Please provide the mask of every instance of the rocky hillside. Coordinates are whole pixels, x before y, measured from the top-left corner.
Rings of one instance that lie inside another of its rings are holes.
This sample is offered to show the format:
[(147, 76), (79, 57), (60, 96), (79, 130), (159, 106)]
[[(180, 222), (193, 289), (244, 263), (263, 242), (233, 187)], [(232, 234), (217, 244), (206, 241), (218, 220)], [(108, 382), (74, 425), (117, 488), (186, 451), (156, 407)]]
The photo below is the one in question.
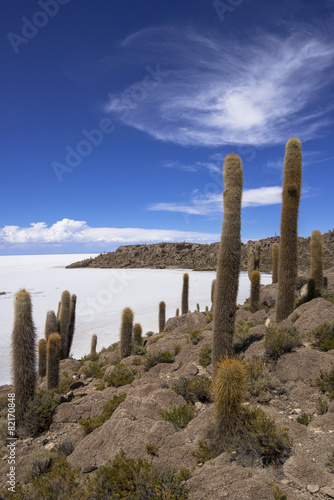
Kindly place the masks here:
[[(40, 399), (28, 421), (30, 433), (16, 441), (16, 492), (14, 497), (6, 494), (9, 452), (6, 446), (6, 431), (2, 433), (0, 469), (0, 497), (30, 500), (49, 498), (66, 498), (85, 500), (96, 498), (219, 500), (223, 498), (249, 500), (328, 500), (334, 497), (334, 349), (321, 350), (314, 343), (314, 329), (325, 322), (334, 325), (334, 299), (317, 298), (298, 307), (280, 326), (286, 329), (293, 326), (298, 334), (276, 358), (271, 349), (281, 345), (277, 330), (273, 342), (268, 344), (268, 335), (275, 316), (274, 308), (262, 308), (252, 314), (244, 305), (236, 311), (235, 349), (248, 364), (249, 383), (242, 414), (254, 418), (253, 423), (238, 433), (234, 445), (224, 448), (212, 448), (215, 412), (210, 393), (212, 370), (210, 351), (212, 336), (211, 314), (195, 312), (168, 319), (163, 333), (146, 336), (144, 345), (131, 355), (121, 360), (118, 344), (111, 346), (97, 355), (79, 360), (69, 359), (61, 361), (61, 382), (57, 390), (61, 396), (53, 410), (45, 411), (46, 400)], [(328, 292), (334, 293), (334, 268), (327, 272)], [(13, 392), (12, 386), (2, 386), (0, 390), (0, 402), (7, 401), (7, 394)], [(177, 476), (167, 472), (168, 465), (179, 471)], [(7, 431), (7, 424), (1, 411), (2, 430)], [(274, 285), (262, 287), (262, 295), (273, 289)], [(45, 380), (39, 379), (39, 389), (45, 390)], [(18, 483), (26, 484), (20, 493)], [(324, 385), (313, 382), (320, 377)]]
[[(219, 243), (206, 244), (184, 243), (163, 243), (147, 245), (133, 245), (121, 246), (115, 251), (102, 254), (93, 259), (88, 259), (71, 264), (66, 268), (80, 268), (84, 267), (97, 268), (151, 268), (155, 269), (174, 268), (180, 268), (198, 270), (216, 270), (216, 266), (219, 247)], [(279, 242), (280, 237), (272, 237), (260, 240), (261, 246), (261, 259), (260, 268), (262, 272), (272, 272), (271, 246), (275, 242)], [(299, 238), (299, 273), (305, 273), (309, 270), (310, 238)], [(332, 266), (334, 262), (334, 231), (323, 234), (324, 250), (324, 268), (326, 269)], [(242, 245), (241, 270), (247, 271), (248, 256), (250, 249), (254, 248), (255, 242), (249, 241)]]

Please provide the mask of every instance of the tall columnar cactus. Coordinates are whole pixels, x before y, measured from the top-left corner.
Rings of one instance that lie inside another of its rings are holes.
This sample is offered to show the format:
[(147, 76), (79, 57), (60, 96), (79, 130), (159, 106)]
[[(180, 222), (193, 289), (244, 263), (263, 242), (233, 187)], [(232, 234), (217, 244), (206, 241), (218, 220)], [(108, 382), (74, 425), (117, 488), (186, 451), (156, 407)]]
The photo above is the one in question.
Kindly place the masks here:
[(260, 291), (260, 273), (257, 269), (251, 272), (251, 288), (250, 303), (250, 307), (252, 311), (256, 311), (257, 310), (259, 305)]
[(287, 142), (286, 147), (284, 164), (283, 181), (281, 221), (280, 229), (281, 233), (279, 256), (277, 297), (276, 304), (276, 323), (280, 322), (287, 318), (294, 308), (296, 278), (298, 271), (298, 232), (297, 228), (299, 205), (301, 192), (302, 160), (301, 141), (297, 138), (290, 138)]
[(215, 408), (215, 414), (219, 432), (221, 435), (232, 436), (237, 429), (240, 419), (242, 404), (246, 392), (247, 372), (244, 362), (238, 359), (225, 357), (217, 364), (216, 373), (213, 379), (213, 396)]
[(189, 294), (189, 277), (188, 273), (184, 273), (183, 278), (182, 300), (181, 305), (181, 314), (185, 314), (189, 312), (189, 304), (188, 300)]
[(91, 346), (90, 355), (92, 356), (96, 354), (97, 339), (97, 335), (95, 334), (93, 334), (91, 340)]
[(70, 320), (68, 332), (67, 357), (69, 357), (73, 339), (75, 324), (75, 316), (76, 306), (77, 296), (74, 294), (72, 294), (70, 304)]
[(28, 401), (34, 397), (36, 382), (36, 356), (35, 352), (36, 344), (36, 335), (32, 317), (32, 309), (30, 295), (26, 290), (22, 289), (16, 294), (14, 324), (12, 335), (12, 364), (13, 382), (16, 401), (16, 419), (18, 424), (22, 420)]
[(44, 377), (46, 374), (46, 355), (47, 341), (44, 339), (40, 339), (38, 343), (38, 373), (40, 377)]
[(259, 270), (260, 268), (260, 260), (261, 246), (260, 242), (256, 242), (255, 245), (254, 251), (255, 257), (255, 269)]
[(61, 338), (61, 359), (65, 359), (67, 356), (68, 344), (69, 330), (71, 314), (70, 309), (70, 301), (71, 303), (70, 294), (68, 291), (63, 291), (61, 298), (61, 303), (59, 317), (59, 334)]
[(211, 303), (212, 303), (211, 307), (211, 311), (213, 310), (214, 302), (215, 289), (216, 283), (216, 279), (213, 279), (211, 285)]
[(175, 314), (177, 318), (179, 315), (179, 308), (176, 308), (176, 314)]
[(163, 331), (165, 327), (166, 319), (166, 305), (163, 301), (159, 303), (159, 333)]
[(212, 357), (214, 369), (219, 360), (224, 356), (232, 354), (235, 319), (241, 252), (241, 239), (240, 235), (241, 223), (241, 205), (243, 182), (243, 172), (241, 158), (235, 154), (229, 154), (225, 159), (223, 169), (223, 177), (225, 189), (223, 194), (224, 202), (224, 209), (221, 239), (217, 267), (217, 274), (215, 291), (214, 314), (213, 340), (212, 347)]
[(274, 243), (272, 246), (272, 284), (274, 284), (278, 282), (278, 271), (279, 251), (279, 245), (278, 243)]
[(132, 343), (133, 319), (133, 313), (131, 309), (127, 307), (123, 310), (122, 315), (121, 323), (120, 342), (120, 352), (121, 358), (123, 358), (130, 355), (131, 351)]
[(320, 291), (323, 287), (323, 241), (321, 231), (316, 230), (311, 233), (310, 248), (311, 270), (311, 279), (313, 279), (315, 283), (315, 288)]
[(57, 319), (55, 313), (51, 310), (47, 312), (45, 326), (45, 340), (47, 341), (50, 334), (53, 333), (58, 333), (58, 329), (59, 327)]
[(250, 249), (248, 256), (248, 264), (247, 268), (249, 280), (251, 280), (251, 273), (256, 269), (255, 264), (255, 251), (254, 249)]
[(47, 344), (47, 352), (46, 361), (47, 367), (46, 371), (47, 387), (48, 390), (55, 388), (59, 382), (59, 364), (61, 356), (61, 338), (59, 334), (54, 333), (49, 336)]
[(136, 345), (142, 345), (142, 327), (139, 323), (135, 323), (133, 327), (133, 343)]

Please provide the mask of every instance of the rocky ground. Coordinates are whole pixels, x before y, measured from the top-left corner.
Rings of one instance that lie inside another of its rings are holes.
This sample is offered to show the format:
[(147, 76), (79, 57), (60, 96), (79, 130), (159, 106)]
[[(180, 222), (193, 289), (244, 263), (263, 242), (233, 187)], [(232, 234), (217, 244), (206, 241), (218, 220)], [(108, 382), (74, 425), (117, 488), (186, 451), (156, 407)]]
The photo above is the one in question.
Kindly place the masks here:
[[(171, 268), (179, 268), (199, 270), (216, 270), (219, 243), (205, 244), (185, 243), (163, 243), (148, 245), (133, 245), (121, 246), (115, 251), (102, 254), (93, 259), (86, 259), (82, 261), (70, 264), (68, 268), (88, 267), (97, 268), (154, 268), (158, 269)], [(277, 236), (260, 240), (261, 246), (261, 272), (272, 272), (272, 263), (271, 248), (273, 243), (280, 241), (280, 237)], [(310, 258), (310, 238), (303, 238), (299, 237), (299, 272), (304, 273), (308, 271)], [(324, 252), (324, 267), (329, 269), (334, 259), (334, 231), (323, 234)], [(247, 268), (249, 251), (254, 248), (255, 241), (249, 241), (245, 244), (242, 243), (241, 270), (246, 272)]]
[[(264, 467), (260, 460), (250, 463), (241, 462), (233, 450), (225, 451), (215, 458), (199, 464), (193, 454), (199, 440), (205, 439), (205, 430), (214, 417), (214, 403), (195, 402), (195, 416), (184, 429), (177, 428), (170, 422), (162, 419), (160, 412), (170, 405), (185, 405), (185, 399), (173, 390), (173, 384), (182, 378), (212, 377), (212, 363), (205, 366), (200, 363), (199, 356), (203, 346), (212, 344), (212, 323), (210, 315), (196, 312), (169, 319), (163, 333), (146, 338), (147, 355), (168, 350), (175, 354), (173, 363), (159, 363), (146, 371), (143, 362), (145, 355), (132, 355), (122, 360), (122, 364), (135, 371), (135, 377), (132, 383), (118, 387), (107, 387), (101, 390), (101, 380), (89, 374), (89, 359), (85, 363), (72, 359), (61, 361), (61, 379), (70, 378), (74, 384), (56, 409), (50, 428), (38, 437), (17, 440), (16, 461), (17, 481), (22, 480), (27, 462), (33, 451), (41, 447), (50, 450), (64, 441), (71, 442), (75, 448), (67, 458), (71, 467), (80, 469), (85, 478), (123, 449), (130, 458), (148, 457), (144, 447), (148, 444), (155, 445), (158, 451), (150, 459), (155, 464), (189, 468), (191, 477), (186, 481), (190, 500), (214, 500), (223, 498), (249, 500), (305, 500), (309, 499), (326, 500), (334, 497), (334, 469), (327, 464), (334, 451), (334, 403), (310, 382), (320, 376), (320, 370), (330, 371), (334, 362), (334, 349), (323, 353), (312, 346), (312, 329), (325, 322), (334, 323), (334, 301), (317, 298), (298, 307), (284, 322), (284, 327), (295, 326), (302, 338), (301, 345), (286, 353), (274, 362), (266, 358), (268, 372), (274, 382), (261, 398), (248, 395), (244, 405), (261, 407), (269, 417), (274, 418), (277, 426), (286, 428), (293, 443), (291, 453), (283, 465)], [(253, 335), (253, 342), (240, 352), (246, 361), (251, 361), (254, 356), (266, 357), (263, 337), (274, 321), (275, 310), (268, 307), (252, 313), (245, 307), (238, 307), (236, 325), (250, 325), (247, 335)], [(86, 436), (79, 420), (99, 415), (105, 403), (114, 396), (126, 393), (126, 398), (107, 421)], [(114, 371), (120, 352), (115, 348), (101, 353), (99, 359), (105, 376)], [(8, 454), (4, 445), (0, 462), (0, 489), (4, 487), (8, 470)], [(267, 302), (275, 296), (275, 286), (268, 285), (260, 292)], [(329, 291), (334, 291), (334, 267), (327, 271)], [(319, 413), (318, 396), (328, 403), (328, 410), (323, 414)], [(309, 425), (303, 425), (296, 420), (304, 413), (311, 419)], [(9, 386), (1, 386), (0, 397), (5, 396), (13, 389)], [(194, 331), (198, 331), (199, 343), (193, 343)], [(39, 380), (40, 388), (45, 388), (45, 381)]]

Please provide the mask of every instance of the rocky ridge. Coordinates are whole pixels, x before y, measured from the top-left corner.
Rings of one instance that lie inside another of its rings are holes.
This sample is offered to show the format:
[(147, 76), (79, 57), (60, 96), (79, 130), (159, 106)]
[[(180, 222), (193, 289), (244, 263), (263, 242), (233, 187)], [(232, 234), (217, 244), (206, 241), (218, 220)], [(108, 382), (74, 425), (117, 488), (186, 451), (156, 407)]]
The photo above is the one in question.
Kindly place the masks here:
[[(70, 264), (66, 268), (148, 268), (155, 269), (176, 268), (191, 269), (199, 271), (215, 271), (217, 262), (219, 247), (219, 242), (209, 244), (187, 243), (163, 243), (144, 245), (131, 245), (121, 246), (114, 251), (101, 254), (95, 258), (88, 259)], [(281, 241), (279, 236), (259, 240), (261, 244), (261, 272), (272, 272), (272, 263), (271, 248), (273, 243)], [(299, 237), (299, 272), (305, 273), (309, 270), (310, 250), (310, 238)], [(329, 268), (334, 260), (334, 231), (323, 234), (324, 252), (324, 267)], [(242, 243), (241, 262), (240, 271), (247, 271), (248, 257), (249, 251), (254, 248), (255, 241), (248, 241), (246, 244)]]

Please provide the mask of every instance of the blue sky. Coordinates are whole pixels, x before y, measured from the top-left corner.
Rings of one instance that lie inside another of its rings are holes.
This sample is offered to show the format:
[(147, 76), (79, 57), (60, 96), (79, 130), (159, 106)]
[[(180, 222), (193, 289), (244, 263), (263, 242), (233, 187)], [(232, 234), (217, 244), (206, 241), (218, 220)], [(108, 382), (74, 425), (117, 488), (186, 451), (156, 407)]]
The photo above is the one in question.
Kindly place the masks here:
[(245, 242), (279, 234), (282, 175), (285, 143), (292, 136), (300, 137), (303, 147), (303, 192), (300, 206), (299, 235), (308, 237), (315, 228), (324, 232), (333, 229), (333, 196), (334, 42), (334, 1), (274, 1), (228, 0), (224, 1), (128, 0), (43, 0), (26, 2), (11, 0), (0, 5), (0, 22), (2, 74), (0, 89), (2, 99), (1, 126), (1, 145), (0, 254), (63, 253), (89, 253), (112, 250), (123, 244), (166, 241), (194, 241), (208, 243), (219, 240), (222, 220), (222, 166), (225, 155), (232, 152), (239, 154), (243, 162), (244, 184), (241, 237)]

